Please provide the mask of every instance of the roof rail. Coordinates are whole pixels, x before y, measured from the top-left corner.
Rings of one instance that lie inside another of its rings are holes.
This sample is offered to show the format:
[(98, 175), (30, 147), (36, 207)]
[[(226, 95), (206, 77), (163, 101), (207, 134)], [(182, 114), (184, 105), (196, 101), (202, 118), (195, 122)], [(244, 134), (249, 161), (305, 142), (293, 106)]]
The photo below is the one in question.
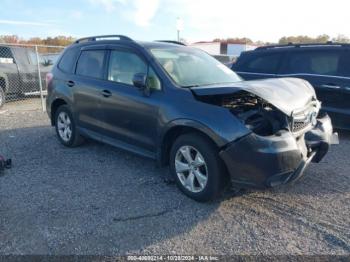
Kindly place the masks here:
[(183, 43), (178, 41), (170, 40), (157, 40), (154, 42), (159, 42), (170, 43), (180, 45), (186, 46), (187, 45)]
[(308, 43), (302, 44), (304, 43), (298, 43), (294, 44), (292, 43), (276, 45), (272, 45), (262, 46), (255, 49), (256, 50), (263, 50), (275, 48), (296, 48), (303, 47), (322, 46), (342, 46), (349, 47), (350, 45), (350, 43), (338, 43), (330, 41), (329, 41), (325, 43)]
[(129, 41), (133, 41), (132, 39), (126, 36), (122, 35), (101, 35), (99, 36), (93, 36), (81, 38), (75, 41), (75, 43), (87, 42), (92, 41), (96, 41), (97, 39), (110, 38), (119, 38), (119, 40)]

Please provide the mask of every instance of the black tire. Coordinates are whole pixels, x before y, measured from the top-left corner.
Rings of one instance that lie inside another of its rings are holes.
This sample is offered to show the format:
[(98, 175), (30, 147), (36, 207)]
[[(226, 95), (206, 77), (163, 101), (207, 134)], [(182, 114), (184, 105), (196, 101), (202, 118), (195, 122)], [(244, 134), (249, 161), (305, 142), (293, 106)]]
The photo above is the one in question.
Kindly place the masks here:
[(0, 109), (5, 103), (5, 93), (4, 89), (0, 86)]
[[(74, 118), (72, 113), (67, 105), (61, 105), (57, 110), (55, 113), (55, 128), (57, 136), (59, 140), (64, 146), (71, 147), (76, 147), (80, 145), (84, 142), (84, 139), (78, 132)], [(58, 120), (59, 122), (59, 117), (61, 113), (65, 113), (69, 118), (70, 120), (71, 134), (68, 140), (64, 140), (61, 136), (59, 131), (59, 127)]]
[[(195, 133), (180, 135), (173, 144), (170, 153), (170, 172), (174, 177), (177, 185), (182, 192), (189, 197), (197, 201), (204, 202), (213, 200), (218, 197), (223, 189), (224, 175), (224, 170), (222, 162), (218, 154), (218, 149), (212, 141), (205, 137), (199, 134)], [(202, 156), (206, 164), (207, 170), (207, 181), (205, 186), (203, 190), (199, 192), (193, 192), (186, 188), (182, 183), (176, 171), (175, 164), (176, 155), (179, 149), (184, 146), (189, 146), (195, 148)]]

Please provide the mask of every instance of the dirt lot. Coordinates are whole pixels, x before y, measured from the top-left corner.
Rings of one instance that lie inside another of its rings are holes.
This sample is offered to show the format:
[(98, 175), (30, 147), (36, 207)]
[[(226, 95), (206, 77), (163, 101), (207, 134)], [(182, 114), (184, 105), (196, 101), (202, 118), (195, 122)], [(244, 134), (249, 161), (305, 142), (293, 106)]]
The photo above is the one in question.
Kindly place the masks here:
[(236, 196), (230, 193), (214, 203), (202, 204), (192, 201), (179, 192), (175, 185), (165, 183), (163, 178), (167, 176), (167, 169), (157, 169), (152, 161), (99, 143), (90, 142), (78, 148), (68, 149), (60, 145), (45, 113), (40, 111), (40, 102), (7, 104), (0, 112), (0, 153), (13, 158), (13, 168), (0, 178), (0, 254), (100, 254), (109, 255), (142, 253), (151, 254), (350, 254), (350, 133), (341, 133), (341, 144), (333, 147), (322, 163), (310, 165), (303, 179), (294, 184), (266, 191), (248, 191)]

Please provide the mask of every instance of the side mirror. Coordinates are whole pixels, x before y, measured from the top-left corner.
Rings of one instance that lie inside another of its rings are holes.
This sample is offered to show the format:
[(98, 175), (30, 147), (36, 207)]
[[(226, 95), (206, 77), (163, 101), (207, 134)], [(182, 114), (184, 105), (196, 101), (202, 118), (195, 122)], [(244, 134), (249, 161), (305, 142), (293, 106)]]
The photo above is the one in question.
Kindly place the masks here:
[(145, 89), (147, 85), (147, 78), (146, 74), (142, 73), (136, 73), (133, 78), (132, 81), (133, 81), (133, 85), (138, 88), (141, 89)]

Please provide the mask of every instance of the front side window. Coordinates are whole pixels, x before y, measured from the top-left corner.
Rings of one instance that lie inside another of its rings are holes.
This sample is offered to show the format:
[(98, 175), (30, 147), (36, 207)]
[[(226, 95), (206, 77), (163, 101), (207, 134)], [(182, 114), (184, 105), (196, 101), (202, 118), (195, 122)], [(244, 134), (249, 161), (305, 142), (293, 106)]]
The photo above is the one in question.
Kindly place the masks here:
[(325, 75), (338, 75), (338, 68), (340, 57), (340, 53), (331, 51), (323, 52), (315, 51), (313, 52), (308, 52), (292, 53), (290, 57), (289, 63), (289, 67), (290, 73), (303, 73)]
[(119, 51), (113, 50), (110, 56), (109, 67), (108, 80), (112, 81), (126, 84), (133, 85), (133, 79), (134, 75), (138, 73), (142, 73), (147, 74), (147, 66), (141, 58), (135, 54), (130, 52)]
[(147, 75), (147, 84), (149, 88), (159, 90), (161, 89), (160, 81), (153, 69), (150, 67), (148, 70), (148, 65), (137, 55), (131, 52), (124, 51), (112, 50), (110, 56), (108, 74), (108, 80), (129, 85), (133, 85), (133, 78), (135, 74), (142, 73)]
[(276, 74), (278, 71), (278, 67), (280, 62), (281, 56), (280, 54), (266, 54), (268, 55), (264, 55), (256, 57), (255, 57), (247, 62), (244, 67), (245, 68), (241, 71), (260, 73), (271, 74)]
[(180, 86), (184, 87), (230, 83), (241, 81), (241, 79), (237, 74), (208, 54), (200, 50), (192, 48), (183, 48), (169, 48), (151, 49), (150, 51), (166, 72), (173, 81)]
[(9, 49), (11, 48), (5, 47), (0, 47), (0, 64), (5, 63), (10, 64), (14, 63), (14, 61), (11, 50)]
[(99, 79), (103, 79), (104, 72), (103, 71), (103, 70), (105, 51), (101, 50), (90, 50), (86, 51), (82, 51), (78, 61), (77, 63), (76, 74), (78, 75), (90, 77)]

